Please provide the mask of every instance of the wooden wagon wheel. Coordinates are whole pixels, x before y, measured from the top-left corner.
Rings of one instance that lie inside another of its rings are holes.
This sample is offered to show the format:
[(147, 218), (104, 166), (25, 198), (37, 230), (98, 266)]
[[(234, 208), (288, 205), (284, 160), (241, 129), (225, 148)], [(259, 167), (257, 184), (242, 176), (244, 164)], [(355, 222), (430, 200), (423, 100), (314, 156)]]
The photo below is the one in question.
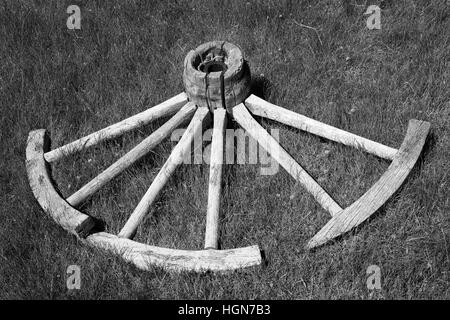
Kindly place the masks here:
[[(291, 175), (305, 188), (332, 217), (329, 221), (307, 244), (307, 248), (317, 247), (359, 225), (382, 206), (401, 185), (419, 157), (430, 128), (429, 122), (410, 120), (406, 135), (399, 149), (392, 148), (320, 122), (272, 104), (249, 93), (250, 73), (239, 48), (227, 42), (214, 41), (202, 45), (188, 54), (185, 60), (183, 79), (186, 91), (156, 106), (87, 136), (52, 150), (45, 129), (30, 132), (27, 144), (26, 157), (27, 171), (31, 188), (41, 207), (62, 227), (87, 244), (106, 249), (120, 255), (145, 271), (155, 264), (171, 270), (214, 271), (226, 271), (260, 264), (262, 260), (258, 245), (241, 248), (218, 250), (218, 229), (222, 171), (224, 134), (228, 115), (239, 124)], [(179, 250), (148, 245), (131, 240), (144, 217), (173, 172), (183, 162), (183, 157), (189, 150), (193, 140), (211, 121), (213, 116), (213, 132), (211, 152), (209, 187), (204, 250)], [(355, 147), (393, 162), (378, 181), (362, 196), (347, 208), (342, 208), (278, 143), (252, 116), (252, 114), (270, 119), (345, 145)], [(176, 128), (191, 118), (187, 129), (145, 194), (118, 235), (95, 231), (95, 219), (77, 210), (78, 206), (167, 137)], [(167, 122), (109, 167), (67, 199), (62, 198), (53, 184), (49, 171), (49, 165), (63, 157), (147, 124), (154, 119), (169, 115), (174, 115)], [(208, 56), (208, 68), (213, 70), (206, 73), (199, 68), (200, 64), (205, 65)], [(211, 66), (216, 54), (221, 62), (216, 66)]]

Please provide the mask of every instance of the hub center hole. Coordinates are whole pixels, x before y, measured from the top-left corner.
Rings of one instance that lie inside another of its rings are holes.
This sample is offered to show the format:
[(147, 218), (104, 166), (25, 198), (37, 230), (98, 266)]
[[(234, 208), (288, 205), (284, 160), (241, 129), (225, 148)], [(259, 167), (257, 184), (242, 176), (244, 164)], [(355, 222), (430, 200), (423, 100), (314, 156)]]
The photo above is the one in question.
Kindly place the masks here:
[(213, 61), (215, 62), (206, 63), (200, 71), (207, 73), (208, 72), (220, 72), (225, 71), (227, 70), (227, 66), (223, 62)]
[(198, 55), (194, 63), (194, 67), (198, 70), (205, 73), (214, 72), (225, 72), (228, 67), (226, 63), (227, 55), (225, 51), (219, 48), (212, 48), (203, 53)]

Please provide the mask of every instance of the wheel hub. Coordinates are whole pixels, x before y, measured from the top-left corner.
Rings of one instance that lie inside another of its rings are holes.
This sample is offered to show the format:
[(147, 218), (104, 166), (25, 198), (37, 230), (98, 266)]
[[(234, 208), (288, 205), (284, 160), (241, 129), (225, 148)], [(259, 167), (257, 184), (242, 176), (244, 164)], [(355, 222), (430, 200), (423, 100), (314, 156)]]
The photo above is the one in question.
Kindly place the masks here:
[(229, 109), (242, 102), (250, 95), (250, 71), (247, 63), (244, 59), (241, 51), (236, 45), (223, 41), (211, 41), (203, 44), (188, 53), (184, 62), (183, 82), (188, 98), (199, 106), (208, 108), (212, 111), (218, 108), (224, 108)]

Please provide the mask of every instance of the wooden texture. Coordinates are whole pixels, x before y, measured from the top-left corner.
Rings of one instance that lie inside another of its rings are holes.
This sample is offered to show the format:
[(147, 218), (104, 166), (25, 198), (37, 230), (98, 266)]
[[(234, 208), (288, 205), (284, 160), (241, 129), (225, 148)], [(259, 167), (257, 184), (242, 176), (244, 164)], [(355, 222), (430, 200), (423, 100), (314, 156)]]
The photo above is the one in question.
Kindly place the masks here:
[(267, 118), (319, 136), (346, 145), (358, 148), (382, 158), (389, 160), (393, 160), (397, 150), (393, 148), (384, 145), (359, 136), (337, 128), (307, 117), (289, 110), (279, 107), (253, 95), (251, 95), (245, 100), (245, 104), (250, 111), (255, 115)]
[(177, 112), (181, 107), (187, 103), (187, 97), (185, 93), (181, 93), (176, 96), (142, 112), (121, 121), (70, 143), (45, 153), (44, 156), (47, 162), (55, 162), (63, 157), (89, 147), (94, 145), (102, 141), (116, 137), (124, 133), (145, 125), (154, 120), (162, 117), (171, 115)]
[(427, 122), (416, 120), (410, 120), (406, 136), (399, 150), (388, 169), (376, 183), (361, 197), (355, 202), (347, 208), (333, 217), (307, 244), (307, 248), (313, 248), (323, 244), (332, 239), (337, 237), (362, 223), (382, 206), (394, 193), (401, 185), (404, 181), (416, 162), (424, 145), (424, 144), (431, 125)]
[[(212, 109), (223, 108), (223, 102), (226, 108), (231, 108), (245, 100), (250, 95), (250, 85), (251, 79), (249, 67), (244, 59), (241, 51), (237, 46), (225, 41), (212, 41), (203, 44), (188, 53), (184, 61), (183, 82), (186, 93), (191, 101), (195, 102), (200, 107), (206, 107)], [(197, 67), (207, 54), (216, 50), (221, 51), (225, 58), (224, 64), (227, 66), (227, 70), (223, 73), (223, 89), (221, 82), (221, 71), (207, 73), (197, 70)]]
[(251, 115), (244, 105), (245, 104), (240, 104), (232, 109), (232, 114), (235, 120), (275, 159), (288, 173), (308, 190), (320, 205), (333, 216), (342, 210), (342, 209), (328, 194), (282, 147), (279, 144)]
[(226, 271), (258, 265), (263, 261), (258, 246), (253, 246), (224, 250), (180, 250), (153, 246), (136, 242), (128, 239), (124, 239), (105, 232), (91, 233), (95, 224), (94, 219), (74, 209), (59, 195), (52, 183), (44, 157), (44, 152), (49, 149), (49, 140), (44, 130), (36, 130), (29, 133), (26, 154), (27, 158), (26, 163), (27, 171), (31, 188), (42, 209), (48, 214), (62, 227), (77, 237), (84, 243), (110, 252), (119, 255), (127, 261), (132, 263), (137, 267), (144, 270), (151, 270), (155, 265), (171, 271), (196, 271), (200, 272), (211, 271)]
[(203, 126), (205, 122), (210, 120), (210, 114), (208, 109), (204, 108), (198, 108), (185, 132), (180, 140), (173, 150), (171, 154), (153, 181), (151, 185), (131, 215), (125, 225), (119, 233), (119, 237), (128, 238), (133, 237), (138, 226), (145, 216), (154, 201), (163, 187), (167, 182), (174, 171), (183, 161), (185, 153), (189, 151), (194, 137), (200, 135)]
[(29, 181), (33, 194), (44, 211), (48, 214), (62, 227), (71, 233), (81, 237), (87, 236), (95, 224), (94, 219), (73, 209), (58, 193), (53, 186), (47, 165), (44, 159), (44, 152), (50, 148), (50, 141), (44, 129), (39, 130), (31, 131), (28, 138), (26, 152), (26, 167)]
[(224, 160), (224, 144), (226, 124), (226, 109), (214, 109), (214, 122), (211, 146), (210, 170), (208, 196), (208, 202), (206, 222), (205, 241), (205, 249), (218, 249), (218, 244), (219, 219), (221, 194), (222, 174), (222, 167)]
[(101, 232), (91, 235), (85, 240), (87, 243), (110, 251), (120, 255), (126, 260), (132, 263), (142, 270), (149, 270), (154, 266), (159, 266), (172, 271), (194, 271), (198, 272), (213, 271), (217, 272), (234, 270), (247, 267), (259, 265), (262, 261), (260, 250), (257, 245), (247, 247), (224, 250), (180, 250), (147, 245), (106, 233)]
[(118, 175), (123, 171), (145, 155), (163, 140), (176, 128), (183, 123), (191, 118), (197, 107), (191, 103), (187, 103), (184, 107), (179, 110), (175, 115), (159, 128), (122, 157), (72, 195), (65, 200), (73, 206), (77, 206), (83, 202), (104, 186), (107, 183)]

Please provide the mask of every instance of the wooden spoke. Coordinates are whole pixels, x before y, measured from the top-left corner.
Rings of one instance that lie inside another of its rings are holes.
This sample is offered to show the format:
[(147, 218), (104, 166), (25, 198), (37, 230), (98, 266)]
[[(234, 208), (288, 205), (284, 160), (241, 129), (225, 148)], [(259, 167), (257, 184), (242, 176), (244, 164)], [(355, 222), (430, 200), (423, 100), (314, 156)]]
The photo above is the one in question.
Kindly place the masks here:
[(197, 107), (191, 103), (187, 103), (183, 108), (178, 111), (175, 115), (158, 129), (118, 160), (72, 195), (65, 200), (73, 206), (79, 205), (127, 168), (146, 154), (163, 140), (176, 128), (187, 120), (191, 118)]
[(102, 141), (116, 137), (126, 132), (145, 125), (154, 120), (162, 117), (171, 115), (178, 111), (181, 107), (187, 103), (187, 97), (185, 93), (181, 93), (176, 96), (142, 112), (128, 118), (77, 140), (43, 154), (47, 162), (55, 162), (63, 157), (94, 145)]
[(174, 171), (182, 162), (185, 154), (190, 150), (191, 144), (195, 136), (197, 136), (199, 131), (201, 132), (203, 125), (210, 121), (209, 110), (206, 108), (198, 108), (193, 117), (188, 127), (180, 140), (173, 150), (171, 154), (157, 175), (149, 188), (120, 232), (118, 237), (129, 238), (134, 236), (138, 226), (145, 216), (154, 201), (163, 187), (167, 182)]
[(205, 249), (218, 249), (218, 243), (219, 218), (220, 208), (221, 186), (224, 144), (226, 124), (226, 109), (219, 108), (214, 110), (214, 118), (213, 133), (211, 146), (210, 174), (209, 179), (208, 202), (206, 223), (205, 242)]
[(333, 216), (343, 210), (320, 185), (294, 160), (279, 144), (251, 115), (243, 104), (240, 104), (232, 109), (232, 113), (235, 120), (275, 159), (284, 169), (307, 189), (325, 210), (327, 210)]
[(370, 140), (337, 128), (307, 117), (289, 110), (279, 107), (253, 95), (252, 95), (246, 99), (245, 104), (251, 112), (255, 115), (267, 118), (325, 138), (346, 145), (358, 148), (382, 158), (389, 160), (393, 160), (398, 150)]

